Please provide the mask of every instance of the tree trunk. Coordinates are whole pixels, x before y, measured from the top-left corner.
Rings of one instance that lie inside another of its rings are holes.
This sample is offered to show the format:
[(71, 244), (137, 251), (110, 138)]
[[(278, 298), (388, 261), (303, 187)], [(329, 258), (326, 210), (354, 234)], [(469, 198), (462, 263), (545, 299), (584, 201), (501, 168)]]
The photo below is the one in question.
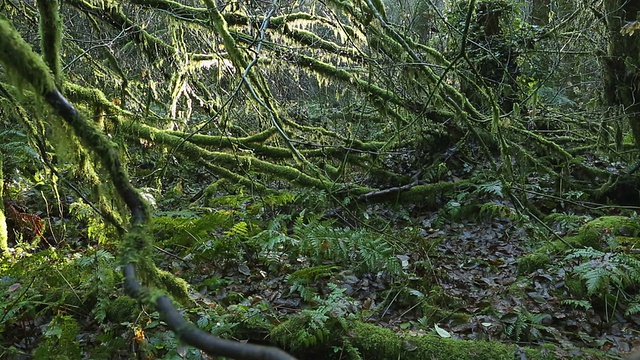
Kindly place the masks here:
[(7, 227), (6, 218), (4, 210), (4, 200), (3, 195), (4, 185), (3, 162), (3, 155), (0, 151), (0, 258), (8, 254), (8, 234)]
[(604, 11), (608, 34), (608, 52), (604, 59), (604, 99), (610, 106), (622, 106), (630, 124), (637, 148), (640, 148), (640, 88), (639, 84), (640, 76), (640, 59), (638, 55), (640, 51), (640, 38), (638, 34), (629, 35), (619, 32), (627, 22), (636, 21), (638, 12), (640, 8), (640, 0), (604, 0)]

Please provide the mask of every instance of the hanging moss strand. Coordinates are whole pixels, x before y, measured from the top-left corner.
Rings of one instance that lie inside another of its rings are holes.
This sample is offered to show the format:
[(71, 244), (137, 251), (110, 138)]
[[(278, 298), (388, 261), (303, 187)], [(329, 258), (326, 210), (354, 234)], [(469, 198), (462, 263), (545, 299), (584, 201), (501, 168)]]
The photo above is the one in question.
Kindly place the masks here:
[(40, 18), (39, 28), (42, 53), (45, 61), (49, 67), (55, 79), (55, 83), (60, 87), (62, 83), (61, 60), (60, 61), (61, 47), (61, 43), (62, 23), (59, 14), (59, 0), (38, 0), (37, 2)]

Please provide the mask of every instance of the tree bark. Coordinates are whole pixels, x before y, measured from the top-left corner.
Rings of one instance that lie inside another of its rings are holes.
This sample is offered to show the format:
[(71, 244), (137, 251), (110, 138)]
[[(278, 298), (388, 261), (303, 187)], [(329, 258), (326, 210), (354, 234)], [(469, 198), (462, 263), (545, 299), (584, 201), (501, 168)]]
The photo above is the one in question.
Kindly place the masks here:
[(640, 51), (640, 38), (638, 34), (632, 35), (622, 34), (621, 29), (628, 22), (636, 21), (638, 12), (640, 8), (640, 0), (604, 0), (604, 11), (608, 35), (608, 49), (604, 61), (603, 73), (604, 77), (604, 99), (610, 106), (620, 106), (627, 117), (635, 140), (636, 146), (640, 149), (640, 86), (638, 86), (640, 78), (640, 59), (638, 55)]
[(4, 200), (3, 196), (4, 184), (3, 177), (4, 179), (3, 166), (3, 155), (0, 151), (0, 257), (3, 257), (8, 254), (8, 235), (6, 219), (4, 205)]

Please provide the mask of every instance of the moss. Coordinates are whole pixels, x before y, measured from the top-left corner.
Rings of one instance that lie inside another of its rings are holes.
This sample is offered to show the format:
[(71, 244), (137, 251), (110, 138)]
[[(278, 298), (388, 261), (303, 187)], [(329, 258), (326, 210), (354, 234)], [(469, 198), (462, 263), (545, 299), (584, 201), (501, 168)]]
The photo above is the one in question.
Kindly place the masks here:
[(523, 274), (528, 273), (541, 268), (552, 262), (552, 254), (560, 255), (572, 248), (576, 248), (591, 247), (595, 249), (601, 249), (605, 246), (610, 246), (612, 241), (619, 243), (625, 243), (640, 233), (640, 223), (636, 220), (621, 216), (605, 216), (593, 220), (583, 225), (578, 231), (578, 235), (568, 236), (560, 240), (549, 242), (539, 248), (534, 252), (521, 258), (518, 264), (518, 273)]
[(20, 35), (6, 18), (2, 17), (0, 20), (0, 61), (6, 68), (6, 73), (14, 74), (24, 81), (29, 84), (40, 93), (48, 93), (55, 89), (54, 79), (48, 67), (40, 56), (36, 54), (28, 43), (24, 41)]
[(372, 84), (368, 81), (356, 77), (350, 72), (346, 70), (338, 68), (328, 63), (306, 55), (298, 54), (297, 64), (315, 71), (321, 76), (334, 79), (338, 79), (347, 83), (355, 86), (359, 89), (368, 93), (378, 98), (384, 102), (389, 102), (401, 106), (406, 106), (405, 102), (397, 94)]
[(114, 300), (109, 303), (106, 309), (107, 319), (114, 322), (119, 323), (127, 321), (130, 321), (135, 318), (139, 310), (138, 303), (136, 300), (127, 296), (120, 296)]
[[(354, 323), (347, 336), (351, 344), (359, 349), (362, 357), (370, 360), (375, 359), (402, 359), (406, 360), (419, 359), (475, 359), (510, 360), (515, 358), (516, 346), (486, 341), (464, 341), (449, 339), (444, 339), (434, 335), (430, 335), (415, 337), (403, 337), (392, 331), (369, 324), (361, 323)], [(553, 357), (535, 349), (528, 349), (529, 358), (540, 359), (552, 359)]]
[(441, 197), (447, 197), (447, 195), (453, 195), (457, 189), (472, 186), (472, 182), (468, 181), (463, 181), (451, 182), (444, 181), (435, 183), (415, 186), (408, 190), (399, 194), (399, 200), (402, 202), (421, 203), (420, 202), (430, 205), (436, 204), (438, 200), (442, 200)]
[(523, 256), (518, 262), (517, 269), (519, 275), (531, 273), (536, 270), (544, 267), (551, 262), (551, 258), (548, 254), (539, 251)]
[[(327, 354), (335, 353), (335, 348), (344, 349), (348, 359), (401, 359), (406, 360), (421, 359), (473, 359), (510, 360), (516, 358), (516, 346), (502, 343), (486, 341), (465, 341), (449, 339), (444, 339), (434, 335), (418, 336), (409, 336), (370, 324), (355, 321), (349, 324), (346, 330), (336, 321), (325, 328), (329, 333), (323, 337), (323, 341), (309, 343), (306, 337), (314, 335), (309, 331), (309, 320), (304, 317), (296, 317), (274, 328), (271, 332), (272, 343), (287, 347), (299, 355), (304, 354), (304, 358), (314, 358), (313, 354), (321, 354), (320, 358), (330, 358)], [(554, 346), (549, 346), (538, 349), (524, 348), (528, 359), (556, 359), (553, 355)]]
[(587, 299), (588, 297), (587, 291), (581, 279), (574, 277), (568, 276), (565, 280), (565, 285), (569, 293), (570, 294), (579, 299)]
[(636, 248), (640, 247), (640, 237), (635, 237), (619, 236), (615, 239), (618, 246), (622, 246), (630, 248)]
[(606, 245), (606, 235), (608, 234), (613, 237), (630, 235), (635, 236), (640, 233), (640, 222), (631, 218), (620, 216), (605, 216), (593, 220), (581, 227), (578, 234), (581, 238), (580, 244), (583, 246), (589, 246), (599, 250), (604, 245)]
[(55, 316), (48, 325), (44, 333), (45, 341), (38, 347), (33, 355), (34, 359), (59, 360), (82, 359), (80, 345), (76, 339), (79, 334), (79, 328), (76, 320), (69, 316)]
[[(261, 173), (270, 174), (276, 177), (290, 181), (295, 184), (306, 187), (313, 187), (323, 189), (332, 188), (333, 184), (331, 181), (304, 173), (294, 167), (275, 164), (256, 158), (251, 155), (242, 155), (220, 152), (208, 151), (192, 144), (188, 142), (183, 142), (182, 138), (170, 134), (136, 122), (125, 122), (123, 126), (131, 126), (132, 133), (142, 138), (150, 140), (157, 144), (176, 146), (180, 145), (184, 151), (184, 155), (192, 159), (212, 164), (216, 164), (234, 166), (241, 166)], [(355, 185), (350, 189), (352, 194), (362, 194), (371, 190)], [(248, 188), (256, 188), (259, 184), (247, 178), (243, 178), (241, 183)], [(216, 174), (237, 182), (238, 178), (228, 176), (235, 174), (228, 171)]]
[(187, 282), (183, 279), (179, 277), (174, 275), (167, 271), (158, 269), (158, 278), (161, 284), (166, 288), (169, 293), (182, 302), (185, 301), (189, 302), (189, 295), (188, 286)]
[(41, 47), (45, 61), (48, 65), (54, 76), (56, 84), (60, 85), (62, 82), (61, 78), (62, 74), (60, 58), (61, 46), (62, 23), (58, 12), (59, 0), (39, 0), (37, 2), (40, 15), (39, 27), (40, 26)]
[(538, 347), (534, 349), (528, 348), (524, 348), (524, 352), (525, 356), (524, 358), (531, 360), (554, 360), (558, 358), (554, 354), (555, 350), (555, 346), (551, 344), (543, 344)]
[[(4, 186), (0, 186), (0, 259), (6, 257), (10, 255), (9, 251), (8, 242), (8, 231), (5, 214), (4, 203), (3, 201), (4, 197), (3, 190), (4, 192)], [(3, 155), (0, 151), (0, 179), (4, 179), (3, 170)]]

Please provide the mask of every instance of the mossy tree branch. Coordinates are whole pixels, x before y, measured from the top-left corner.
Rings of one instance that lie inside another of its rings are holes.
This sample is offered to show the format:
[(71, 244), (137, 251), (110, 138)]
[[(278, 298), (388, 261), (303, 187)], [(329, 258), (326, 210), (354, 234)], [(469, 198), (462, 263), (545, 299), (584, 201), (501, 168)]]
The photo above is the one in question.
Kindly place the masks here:
[(44, 59), (53, 74), (55, 81), (58, 86), (62, 85), (61, 59), (60, 61), (62, 30), (62, 23), (59, 14), (59, 0), (38, 0), (37, 3), (40, 15), (40, 30), (41, 46)]
[[(1, 184), (0, 187), (0, 257), (9, 256), (8, 235), (6, 219), (4, 203), (4, 184)], [(3, 164), (4, 155), (0, 151), (0, 179), (4, 179)]]

